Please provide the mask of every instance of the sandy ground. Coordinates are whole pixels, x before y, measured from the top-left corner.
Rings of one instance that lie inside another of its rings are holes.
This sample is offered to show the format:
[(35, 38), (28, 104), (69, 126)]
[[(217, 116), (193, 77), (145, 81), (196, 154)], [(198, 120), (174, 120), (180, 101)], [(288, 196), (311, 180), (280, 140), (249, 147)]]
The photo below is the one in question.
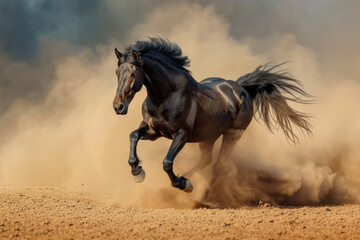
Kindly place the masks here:
[(0, 187), (0, 239), (360, 239), (360, 205), (327, 206), (319, 207), (273, 207), (269, 206), (253, 207), (245, 207), (238, 209), (157, 209), (125, 208), (113, 207), (89, 192), (67, 188), (51, 187), (34, 187), (28, 188)]

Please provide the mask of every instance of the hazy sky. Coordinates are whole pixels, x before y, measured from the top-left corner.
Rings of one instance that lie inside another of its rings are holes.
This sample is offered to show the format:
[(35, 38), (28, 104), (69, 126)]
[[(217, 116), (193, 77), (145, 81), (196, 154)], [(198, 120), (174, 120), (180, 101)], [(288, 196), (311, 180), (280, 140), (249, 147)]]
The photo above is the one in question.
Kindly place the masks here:
[[(0, 30), (2, 49), (8, 53), (16, 59), (30, 61), (34, 58), (39, 48), (39, 39), (45, 35), (50, 35), (58, 41), (64, 41), (75, 46), (93, 46), (99, 43), (104, 43), (110, 38), (122, 39), (129, 29), (141, 22), (157, 7), (171, 1), (157, 0), (140, 1), (136, 0), (109, 0), (105, 1), (93, 0), (58, 1), (54, 0), (4, 0), (0, 2), (1, 16)], [(360, 4), (355, 1), (326, 0), (310, 1), (282, 0), (272, 1), (260, 0), (250, 1), (230, 0), (226, 1), (204, 0), (186, 1), (192, 3), (196, 2), (204, 6), (212, 5), (217, 13), (230, 23), (230, 32), (235, 38), (240, 39), (246, 37), (264, 38), (275, 33), (293, 33), (301, 43), (316, 48), (321, 48), (322, 42), (334, 37), (346, 38), (360, 35), (356, 30)]]

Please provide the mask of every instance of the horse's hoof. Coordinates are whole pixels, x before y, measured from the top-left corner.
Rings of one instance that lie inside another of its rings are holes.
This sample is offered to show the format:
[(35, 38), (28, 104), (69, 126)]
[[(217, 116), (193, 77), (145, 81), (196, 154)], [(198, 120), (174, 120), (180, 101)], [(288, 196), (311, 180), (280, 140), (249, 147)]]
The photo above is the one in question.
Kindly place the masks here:
[(191, 182), (191, 180), (190, 182), (187, 178), (185, 181), (186, 181), (186, 184), (184, 189), (182, 189), (186, 192), (190, 192), (189, 193), (193, 191), (193, 186)]
[(145, 177), (145, 171), (142, 169), (140, 173), (138, 175), (134, 175), (134, 180), (136, 183), (140, 183), (144, 181)]

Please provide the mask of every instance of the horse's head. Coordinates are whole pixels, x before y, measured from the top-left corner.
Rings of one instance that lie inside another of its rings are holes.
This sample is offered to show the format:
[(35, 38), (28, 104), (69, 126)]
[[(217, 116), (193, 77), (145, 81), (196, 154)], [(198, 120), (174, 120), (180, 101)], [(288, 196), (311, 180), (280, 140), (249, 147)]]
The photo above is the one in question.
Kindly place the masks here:
[(115, 47), (115, 53), (118, 59), (118, 67), (115, 72), (117, 77), (118, 84), (115, 97), (113, 103), (113, 107), (116, 113), (124, 115), (127, 113), (128, 107), (130, 103), (135, 95), (141, 88), (143, 84), (144, 75), (144, 71), (142, 66), (142, 62), (139, 53), (133, 49), (131, 53), (121, 54)]

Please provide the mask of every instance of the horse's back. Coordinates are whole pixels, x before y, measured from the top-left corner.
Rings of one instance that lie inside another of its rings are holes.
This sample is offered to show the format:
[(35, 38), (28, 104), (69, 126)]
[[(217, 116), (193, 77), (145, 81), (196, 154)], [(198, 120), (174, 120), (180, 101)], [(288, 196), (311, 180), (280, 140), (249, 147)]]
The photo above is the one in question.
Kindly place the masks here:
[(200, 81), (200, 86), (202, 86), (202, 91), (206, 93), (206, 95), (213, 97), (213, 98), (217, 96), (217, 100), (224, 98), (225, 98), (228, 102), (230, 97), (233, 102), (238, 102), (241, 97), (246, 93), (246, 90), (240, 85), (236, 82), (232, 80), (226, 80), (222, 78), (214, 77), (210, 77)]
[(211, 86), (211, 85), (222, 82), (226, 81), (225, 79), (216, 77), (210, 77), (205, 79), (204, 79), (201, 81), (200, 82), (201, 85)]

